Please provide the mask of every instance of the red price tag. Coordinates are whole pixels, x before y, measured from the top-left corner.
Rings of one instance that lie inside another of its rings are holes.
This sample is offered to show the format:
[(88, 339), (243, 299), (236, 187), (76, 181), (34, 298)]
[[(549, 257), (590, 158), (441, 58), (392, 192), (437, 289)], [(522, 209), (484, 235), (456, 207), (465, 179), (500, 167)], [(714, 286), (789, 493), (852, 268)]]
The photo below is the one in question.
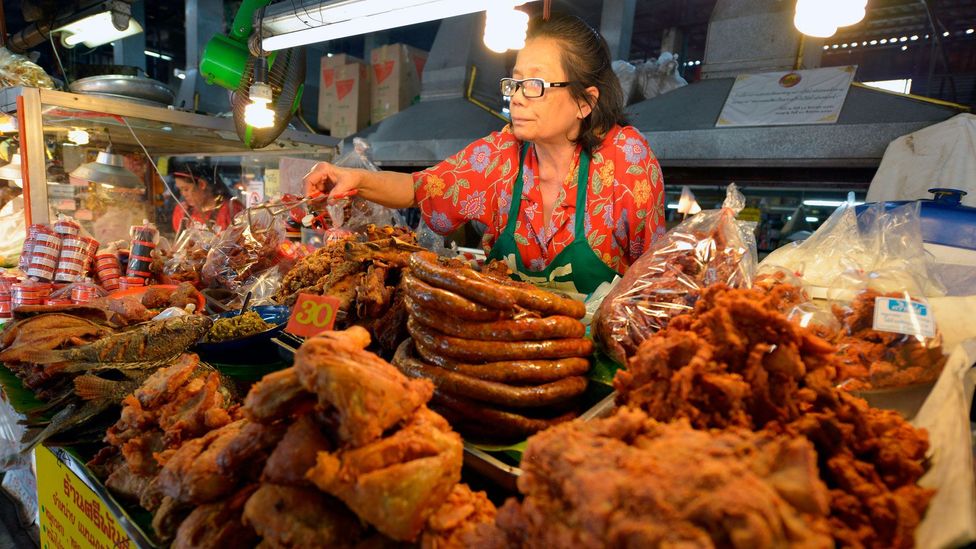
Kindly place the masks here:
[(311, 337), (325, 331), (332, 329), (340, 306), (340, 300), (332, 296), (323, 296), (301, 293), (294, 307), (288, 323), (284, 331), (300, 337)]

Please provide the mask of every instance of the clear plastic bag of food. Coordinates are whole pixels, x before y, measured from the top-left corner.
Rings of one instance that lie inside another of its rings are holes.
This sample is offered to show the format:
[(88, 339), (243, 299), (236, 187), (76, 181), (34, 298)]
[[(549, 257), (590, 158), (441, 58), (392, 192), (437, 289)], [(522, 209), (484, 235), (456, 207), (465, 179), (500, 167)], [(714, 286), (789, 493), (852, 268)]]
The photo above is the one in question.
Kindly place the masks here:
[(169, 256), (164, 262), (162, 272), (168, 283), (190, 282), (198, 288), (203, 288), (201, 274), (211, 247), (216, 238), (215, 234), (203, 224), (194, 222), (190, 227), (179, 234)]
[(831, 309), (840, 327), (833, 341), (837, 346), (839, 359), (838, 380), (842, 388), (857, 391), (903, 387), (933, 382), (937, 379), (946, 361), (942, 343), (942, 336), (923, 291), (927, 284), (912, 273), (901, 269), (869, 272), (847, 271), (837, 278), (828, 292)]
[(54, 89), (55, 85), (53, 79), (38, 65), (23, 55), (16, 54), (5, 48), (0, 47), (0, 87), (10, 87), (21, 86)]
[(240, 308), (243, 304), (244, 297), (249, 291), (251, 294), (250, 306), (271, 305), (278, 304), (273, 298), (275, 294), (281, 286), (281, 283), (284, 276), (281, 269), (276, 266), (268, 269), (251, 278), (241, 289), (242, 294), (233, 299), (228, 305), (231, 309), (236, 308)]
[[(382, 206), (355, 196), (329, 202), (327, 208), (332, 224), (332, 229), (340, 229), (353, 232), (363, 232), (368, 225), (386, 226), (391, 225), (396, 225), (399, 216), (396, 210)], [(335, 164), (341, 167), (363, 169), (371, 171), (380, 171), (371, 160), (371, 147), (365, 139), (359, 138), (353, 138), (353, 148), (342, 156)]]
[(218, 234), (211, 246), (201, 273), (203, 282), (206, 286), (226, 288), (236, 293), (242, 293), (242, 289), (251, 278), (279, 263), (279, 247), (285, 240), (285, 220), (280, 216), (273, 215), (268, 209), (258, 208), (246, 210), (237, 216), (233, 224)]
[(735, 287), (751, 287), (756, 266), (755, 223), (739, 221), (735, 216), (745, 207), (745, 197), (731, 183), (722, 209), (704, 211), (689, 217), (659, 240), (626, 271), (623, 278), (605, 298), (594, 319), (596, 336), (604, 351), (616, 361), (624, 363), (647, 337), (666, 326), (672, 317), (691, 310), (704, 287), (720, 283)]
[(801, 274), (804, 284), (809, 287), (829, 288), (839, 273), (850, 270), (865, 272), (903, 270), (922, 282), (921, 294), (929, 297), (944, 295), (945, 287), (933, 266), (933, 260), (923, 246), (920, 217), (917, 202), (886, 210), (885, 204), (871, 204), (858, 213), (851, 193), (846, 203), (837, 208), (818, 230), (805, 240), (782, 247), (774, 251), (763, 260), (761, 267), (778, 266)]

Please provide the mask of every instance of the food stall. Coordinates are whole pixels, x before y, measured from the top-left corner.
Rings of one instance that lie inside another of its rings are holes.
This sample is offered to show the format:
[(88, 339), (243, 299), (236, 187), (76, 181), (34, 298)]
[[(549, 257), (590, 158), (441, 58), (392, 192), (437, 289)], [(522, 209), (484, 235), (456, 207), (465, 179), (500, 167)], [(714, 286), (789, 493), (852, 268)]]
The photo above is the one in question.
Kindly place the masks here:
[[(942, 275), (929, 247), (940, 246), (944, 258), (976, 253), (966, 232), (976, 226), (976, 211), (959, 205), (958, 194), (938, 189), (935, 200), (864, 204), (849, 196), (803, 241), (760, 255), (755, 211), (736, 184), (722, 185), (722, 200), (676, 219), (628, 250), (635, 260), (588, 293), (544, 273), (531, 282), (513, 272), (521, 263), (460, 251), (426, 226), (407, 226), (398, 212), (355, 195), (325, 197), (297, 187), (312, 160), (335, 159), (337, 139), (287, 130), (270, 146), (254, 152), (241, 145), (234, 121), (104, 98), (27, 88), (5, 91), (0, 104), (18, 119), (27, 226), (34, 228), (21, 255), (28, 288), (0, 277), (0, 306), (9, 293), (9, 320), (0, 335), (0, 458), (33, 505), (44, 547), (465, 547), (744, 546), (954, 547), (976, 542), (976, 488), (971, 427), (976, 331), (968, 317), (976, 299)], [(469, 63), (492, 67), (488, 53), (455, 47), (458, 39), (477, 46), (474, 17), (447, 21), (428, 61), (435, 69), (420, 101), (366, 132), (381, 145), (386, 167), (424, 166), (465, 146), (470, 128), (493, 129), (501, 120), (477, 95), (490, 93)], [(193, 225), (162, 244), (170, 225), (166, 164), (201, 157), (245, 191), (246, 208), (223, 230)], [(646, 200), (659, 168), (640, 139), (620, 133), (630, 175), (639, 175)], [(122, 245), (92, 248), (79, 272), (60, 282), (61, 262), (93, 240), (115, 240), (108, 220), (123, 226)], [(375, 171), (368, 142), (357, 137), (335, 163)], [(522, 169), (483, 155), (454, 159), (522, 182)], [(68, 301), (35, 296), (36, 284), (71, 283)], [(430, 121), (465, 126), (423, 142), (414, 137)], [(873, 92), (843, 88), (841, 96), (857, 106), (872, 102)], [(685, 97), (733, 85), (721, 79), (685, 89)], [(300, 243), (288, 224), (313, 230), (317, 246)], [(74, 300), (77, 278), (90, 273), (89, 293)], [(436, 175), (420, 186), (445, 195), (445, 181)], [(475, 175), (453, 183), (454, 206)], [(280, 6), (268, 14), (272, 27), (291, 12)], [(598, 220), (616, 232), (611, 203)], [(460, 201), (469, 214), (485, 208), (470, 196)], [(659, 218), (666, 197), (658, 186), (658, 208), (640, 214)], [(915, 122), (891, 123), (890, 132), (918, 129)], [(736, 141), (732, 156), (762, 147)], [(777, 142), (799, 125), (763, 136)], [(106, 292), (115, 277), (134, 286)], [(584, 207), (572, 226), (589, 225)], [(613, 183), (613, 165), (597, 174)], [(708, 169), (729, 168), (723, 156)], [(674, 127), (659, 138), (681, 139)]]

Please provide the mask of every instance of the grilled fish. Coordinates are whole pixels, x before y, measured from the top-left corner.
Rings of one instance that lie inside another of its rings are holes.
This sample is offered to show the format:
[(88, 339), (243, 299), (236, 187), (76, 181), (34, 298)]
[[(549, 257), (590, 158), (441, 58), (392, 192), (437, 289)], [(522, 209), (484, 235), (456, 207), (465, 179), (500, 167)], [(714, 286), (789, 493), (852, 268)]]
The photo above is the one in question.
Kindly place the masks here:
[(66, 363), (65, 372), (107, 369), (145, 369), (169, 363), (208, 332), (213, 322), (208, 316), (187, 315), (143, 323), (123, 332), (104, 337), (86, 345), (64, 350), (39, 351), (26, 357), (27, 361), (39, 364)]

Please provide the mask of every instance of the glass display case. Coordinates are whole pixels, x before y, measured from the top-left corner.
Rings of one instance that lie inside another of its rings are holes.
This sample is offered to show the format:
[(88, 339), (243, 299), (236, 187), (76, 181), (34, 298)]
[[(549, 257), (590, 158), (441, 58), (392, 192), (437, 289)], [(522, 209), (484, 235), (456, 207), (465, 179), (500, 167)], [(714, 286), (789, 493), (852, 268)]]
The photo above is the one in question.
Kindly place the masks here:
[(0, 91), (0, 110), (16, 120), (1, 134), (0, 157), (6, 155), (8, 177), (20, 170), (26, 223), (51, 223), (60, 213), (73, 216), (99, 241), (106, 242), (127, 237), (129, 227), (146, 219), (155, 222), (162, 232), (173, 232), (172, 216), (179, 199), (179, 191), (173, 183), (172, 172), (185, 161), (205, 167), (211, 180), (226, 187), (226, 198), (249, 206), (284, 192), (301, 194), (300, 177), (312, 162), (333, 159), (339, 139), (288, 129), (272, 145), (260, 150), (250, 150), (240, 141), (230, 117), (209, 116), (140, 104), (131, 100), (91, 96), (33, 88), (8, 88)]

